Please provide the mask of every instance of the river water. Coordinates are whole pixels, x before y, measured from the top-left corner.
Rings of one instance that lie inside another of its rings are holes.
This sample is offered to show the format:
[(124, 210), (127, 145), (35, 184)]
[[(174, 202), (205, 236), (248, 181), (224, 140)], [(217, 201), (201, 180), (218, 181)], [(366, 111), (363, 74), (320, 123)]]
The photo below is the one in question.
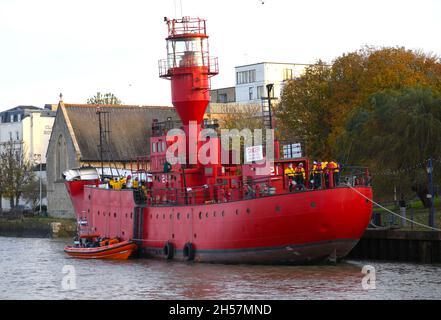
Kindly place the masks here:
[[(431, 265), (348, 260), (335, 266), (263, 266), (229, 265), (173, 262), (145, 259), (135, 259), (126, 261), (80, 260), (67, 257), (62, 250), (67, 240), (17, 238), (0, 237), (0, 299), (441, 299), (441, 265)], [(375, 281), (366, 282), (368, 287), (362, 285), (363, 278), (362, 267), (368, 264), (375, 269)]]

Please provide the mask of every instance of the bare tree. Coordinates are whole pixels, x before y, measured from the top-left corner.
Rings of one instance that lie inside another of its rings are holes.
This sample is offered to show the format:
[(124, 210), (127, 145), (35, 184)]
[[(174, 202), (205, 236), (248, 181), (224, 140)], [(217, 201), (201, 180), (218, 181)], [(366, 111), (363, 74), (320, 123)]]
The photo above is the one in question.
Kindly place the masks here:
[[(40, 195), (40, 187), (39, 180), (35, 179), (31, 181), (27, 185), (23, 187), (23, 191), (22, 195), (23, 201), (24, 199), (27, 204), (30, 204), (33, 210), (39, 205)], [(47, 191), (46, 184), (42, 183), (41, 188), (42, 186), (41, 193), (42, 199), (46, 197), (47, 195)]]
[(19, 200), (23, 192), (24, 187), (25, 187), (34, 180), (35, 176), (33, 171), (31, 162), (25, 157), (25, 153), (22, 141), (11, 141), (13, 140), (3, 143), (0, 154), (1, 174), (0, 174), (2, 182), (0, 184), (2, 187), (3, 195), (9, 198), (11, 209), (18, 205)]

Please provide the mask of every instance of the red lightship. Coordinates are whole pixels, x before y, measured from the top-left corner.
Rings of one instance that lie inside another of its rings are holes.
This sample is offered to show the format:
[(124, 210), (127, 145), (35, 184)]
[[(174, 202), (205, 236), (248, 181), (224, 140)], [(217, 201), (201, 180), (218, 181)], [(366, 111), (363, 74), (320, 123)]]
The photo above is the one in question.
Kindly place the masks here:
[[(238, 165), (220, 163), (221, 152), (220, 141), (217, 137), (210, 137), (213, 148), (208, 151), (208, 156), (216, 162), (205, 164), (197, 158), (193, 163), (189, 159), (200, 152), (204, 142), (185, 142), (185, 164), (174, 164), (167, 166), (166, 150), (175, 142), (166, 137), (173, 124), (170, 120), (163, 123), (153, 122), (153, 135), (150, 140), (151, 152), (149, 156), (151, 180), (148, 190), (136, 189), (115, 190), (99, 187), (99, 176), (85, 176), (83, 169), (72, 171), (66, 185), (79, 220), (86, 221), (91, 231), (105, 237), (136, 241), (140, 256), (177, 260), (228, 263), (283, 264), (312, 263), (340, 259), (347, 255), (361, 237), (370, 220), (373, 205), (358, 193), (372, 199), (372, 189), (363, 177), (348, 180), (352, 185), (334, 183), (333, 174), (329, 175), (326, 188), (312, 190), (307, 180), (303, 190), (290, 192), (284, 171), (289, 164), (304, 163), (307, 178), (311, 172), (308, 158), (280, 159), (278, 142), (274, 147), (275, 158), (271, 172), (263, 176), (256, 173), (262, 165), (253, 163)], [(168, 53), (167, 59), (160, 62), (160, 77), (171, 80), (172, 102), (182, 122), (182, 129), (186, 136), (198, 135), (203, 128), (203, 117), (209, 102), (210, 77), (218, 73), (217, 59), (209, 55), (205, 20), (185, 17), (181, 19), (166, 20), (168, 31), (167, 43)], [(143, 162), (140, 158), (135, 176), (142, 171)]]

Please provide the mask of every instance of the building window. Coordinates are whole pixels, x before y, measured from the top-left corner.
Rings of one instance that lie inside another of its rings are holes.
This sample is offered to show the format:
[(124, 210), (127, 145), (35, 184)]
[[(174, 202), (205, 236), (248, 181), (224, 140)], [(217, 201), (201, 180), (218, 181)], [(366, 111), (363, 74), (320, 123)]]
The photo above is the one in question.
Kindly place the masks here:
[(285, 80), (289, 80), (293, 79), (293, 70), (291, 69), (284, 69), (283, 72), (283, 79)]
[(257, 89), (257, 99), (262, 99), (263, 95), (264, 97), (263, 90), (263, 86), (258, 86)]
[(152, 144), (152, 153), (156, 153), (156, 144), (154, 141)]
[(243, 84), (252, 83), (256, 81), (256, 71), (254, 68), (253, 70), (249, 70), (245, 71), (237, 72), (236, 76), (236, 80), (237, 84)]
[(226, 103), (227, 101), (227, 94), (223, 93), (225, 94), (219, 94), (218, 99), (219, 103)]
[(9, 132), (9, 138), (12, 142), (12, 132)]
[(20, 140), (19, 133), (20, 132), (16, 131), (16, 140)]
[(18, 114), (17, 117), (17, 121), (20, 122), (21, 120), (21, 114)]
[(10, 115), (10, 122), (14, 122), (14, 115)]
[(253, 87), (249, 87), (249, 100), (254, 100), (253, 95)]

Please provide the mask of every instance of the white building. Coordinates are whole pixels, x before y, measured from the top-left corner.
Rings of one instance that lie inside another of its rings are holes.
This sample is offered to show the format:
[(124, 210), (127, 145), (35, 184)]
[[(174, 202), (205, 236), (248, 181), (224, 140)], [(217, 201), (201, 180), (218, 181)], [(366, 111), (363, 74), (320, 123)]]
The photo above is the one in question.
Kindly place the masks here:
[(236, 103), (260, 103), (262, 97), (267, 97), (266, 84), (274, 84), (274, 87), (272, 97), (279, 99), (284, 86), (287, 80), (290, 80), (303, 74), (308, 65), (306, 64), (283, 63), (271, 62), (264, 62), (254, 64), (239, 66), (235, 67), (236, 75), (235, 95)]
[[(55, 117), (55, 112), (50, 104), (43, 109), (32, 106), (21, 106), (1, 112), (0, 115), (0, 146), (10, 141), (16, 142), (21, 144), (25, 153), (25, 158), (30, 161), (35, 167), (36, 175), (42, 178), (44, 184), (46, 181), (46, 153)], [(9, 209), (9, 199), (2, 199), (2, 209)], [(19, 204), (24, 204), (21, 200)]]

